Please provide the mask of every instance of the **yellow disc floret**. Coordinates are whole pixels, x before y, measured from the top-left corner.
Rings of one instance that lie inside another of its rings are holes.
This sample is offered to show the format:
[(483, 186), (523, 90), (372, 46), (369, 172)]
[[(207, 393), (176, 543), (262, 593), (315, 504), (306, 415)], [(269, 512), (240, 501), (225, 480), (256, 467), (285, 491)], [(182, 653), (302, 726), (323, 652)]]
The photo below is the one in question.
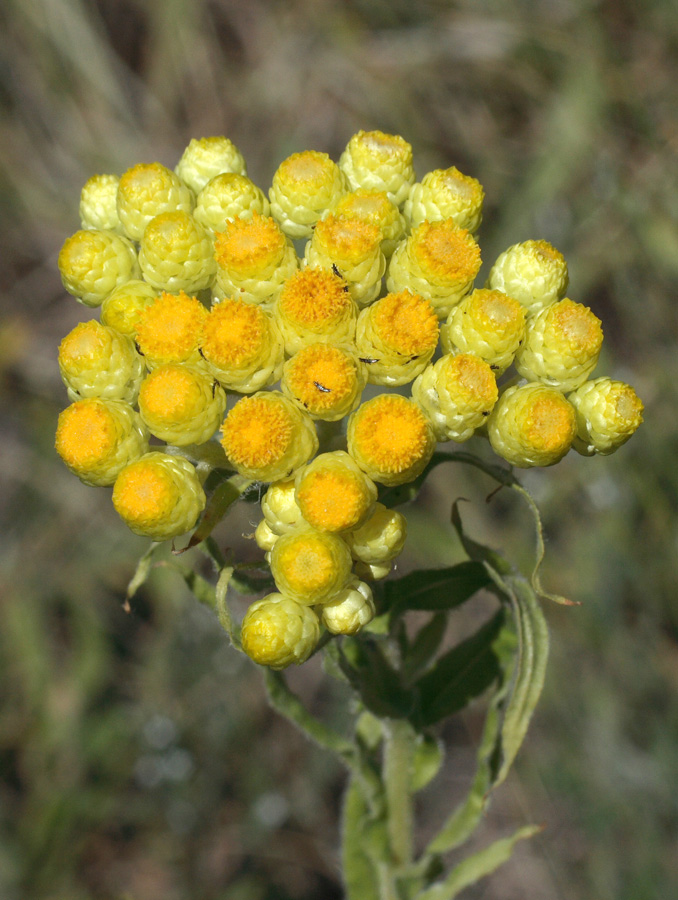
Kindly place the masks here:
[(128, 403), (121, 401), (90, 398), (78, 401), (67, 408), (59, 416), (55, 445), (57, 451), (64, 462), (84, 483), (92, 485), (111, 485), (124, 466), (148, 451), (148, 433), (139, 416)]
[(341, 450), (322, 454), (298, 472), (296, 479), (296, 499), (305, 520), (315, 529), (334, 533), (341, 533), (360, 526), (372, 512), (377, 498), (377, 487), (360, 469), (349, 455)]
[(426, 366), (433, 355), (438, 342), (439, 328), (438, 318), (431, 302), (420, 295), (405, 290), (397, 293), (390, 293), (361, 312), (358, 319), (356, 335), (356, 348), (361, 359), (367, 360), (368, 378), (369, 383), (394, 386), (404, 384), (415, 378)]
[(132, 531), (156, 541), (166, 540), (179, 536), (192, 528), (205, 505), (206, 498), (193, 466), (186, 459), (156, 451), (152, 451), (124, 468), (117, 477), (113, 490), (113, 504), (118, 513)]
[(387, 259), (391, 256), (396, 245), (403, 235), (406, 229), (406, 223), (404, 217), (385, 191), (358, 189), (341, 196), (331, 209), (332, 214), (345, 219), (355, 218), (369, 223), (378, 227), (382, 236), (381, 249)]
[(231, 463), (237, 471), (246, 476), (269, 482), (289, 477), (317, 451), (318, 439), (311, 419), (281, 393), (272, 391), (258, 393), (238, 401), (224, 421), (222, 432), (222, 444)]
[(284, 393), (301, 406), (314, 418), (330, 421), (341, 419), (355, 408), (358, 403), (367, 378), (366, 367), (350, 347), (340, 347), (327, 344), (317, 343), (305, 346), (284, 364), (281, 386)]
[(362, 404), (350, 417), (348, 427), (348, 451), (357, 463), (374, 481), (389, 485), (402, 484), (412, 480), (426, 467), (435, 447), (435, 437), (430, 423), (417, 404), (399, 395), (382, 394)]
[(148, 307), (141, 314), (137, 328), (137, 342), (149, 368), (170, 363), (200, 363), (199, 345), (203, 324), (207, 316), (207, 309), (196, 297), (192, 297), (182, 291), (177, 295), (164, 292)]
[(522, 468), (554, 465), (570, 450), (576, 432), (576, 422), (574, 408), (559, 391), (538, 383), (529, 383), (524, 385), (511, 387), (504, 392), (494, 408), (488, 420), (488, 435), (494, 451), (513, 465)]
[(277, 327), (270, 315), (260, 307), (243, 301), (226, 298), (212, 307), (204, 322), (200, 349), (210, 371), (225, 388), (245, 393), (252, 393), (279, 380), (283, 366), (284, 346)]
[(254, 662), (275, 669), (281, 669), (293, 664), (301, 664), (308, 658), (317, 645), (320, 633), (318, 616), (313, 609), (279, 593), (272, 593), (250, 606), (243, 620), (242, 627), (242, 649)]
[(319, 532), (309, 528), (300, 528), (279, 538), (272, 549), (270, 559), (271, 571), (277, 586), (281, 592), (303, 604), (312, 605), (327, 602), (345, 586), (349, 578), (352, 564), (351, 557), (347, 544), (337, 535)]
[(348, 291), (346, 281), (331, 271), (320, 268), (309, 267), (298, 272), (286, 281), (275, 306), (275, 316), (284, 339), (286, 352), (291, 356), (308, 343), (319, 342), (337, 344), (353, 341), (358, 309)]

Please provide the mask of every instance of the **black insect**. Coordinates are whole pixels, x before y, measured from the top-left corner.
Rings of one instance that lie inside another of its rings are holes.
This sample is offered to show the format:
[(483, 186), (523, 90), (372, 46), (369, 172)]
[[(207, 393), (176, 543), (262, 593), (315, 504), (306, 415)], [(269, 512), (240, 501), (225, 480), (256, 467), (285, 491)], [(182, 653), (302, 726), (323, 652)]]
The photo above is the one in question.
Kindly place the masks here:
[(360, 361), (366, 364), (371, 364), (379, 362), (379, 360), (375, 358), (359, 358)]
[(218, 385), (218, 383), (215, 379), (212, 384), (212, 398), (214, 399)]
[(331, 388), (326, 387), (317, 381), (313, 381), (316, 388), (322, 392), (326, 393), (330, 393), (331, 392)]

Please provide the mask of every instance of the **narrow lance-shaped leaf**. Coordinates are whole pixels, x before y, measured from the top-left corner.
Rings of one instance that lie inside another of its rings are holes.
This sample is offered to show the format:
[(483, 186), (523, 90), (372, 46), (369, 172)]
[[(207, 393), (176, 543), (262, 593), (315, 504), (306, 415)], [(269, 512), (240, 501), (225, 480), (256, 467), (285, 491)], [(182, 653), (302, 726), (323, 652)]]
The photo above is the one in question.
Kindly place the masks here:
[(384, 583), (382, 595), (385, 609), (389, 609), (397, 615), (409, 610), (419, 610), (434, 611), (451, 609), (462, 604), (480, 589), (491, 583), (487, 571), (480, 562), (466, 561), (457, 565), (438, 569), (414, 571), (402, 577)]
[(417, 900), (454, 900), (463, 889), (477, 882), (484, 877), (491, 874), (511, 857), (515, 846), (520, 841), (531, 837), (540, 832), (542, 827), (531, 825), (520, 829), (511, 836), (496, 841), (489, 846), (467, 858), (457, 865), (444, 880), (418, 894)]

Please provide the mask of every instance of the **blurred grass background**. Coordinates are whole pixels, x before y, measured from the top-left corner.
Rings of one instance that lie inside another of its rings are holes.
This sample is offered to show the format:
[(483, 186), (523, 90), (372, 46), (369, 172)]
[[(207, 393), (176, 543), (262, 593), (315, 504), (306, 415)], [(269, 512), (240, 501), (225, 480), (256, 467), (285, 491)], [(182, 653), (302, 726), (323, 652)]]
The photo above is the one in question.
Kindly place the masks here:
[[(673, 0), (557, 0), (456, 2), (393, 0), (6, 0), (0, 12), (0, 285), (3, 293), (0, 333), (0, 895), (6, 900), (332, 900), (339, 897), (336, 824), (343, 774), (266, 708), (259, 673), (229, 650), (212, 616), (194, 603), (172, 573), (160, 568), (126, 615), (121, 598), (144, 543), (119, 525), (106, 490), (87, 489), (68, 473), (52, 451), (56, 417), (67, 402), (56, 364), (57, 342), (89, 313), (64, 294), (55, 264), (61, 242), (77, 228), (80, 186), (95, 172), (122, 172), (136, 162), (158, 160), (173, 167), (190, 137), (227, 134), (246, 155), (250, 176), (264, 189), (284, 156), (307, 147), (337, 155), (359, 127), (401, 133), (413, 144), (417, 174), (454, 164), (484, 184), (488, 201), (480, 238), (486, 267), (509, 243), (542, 236), (569, 259), (572, 298), (588, 305), (603, 319), (607, 344), (598, 371), (632, 382), (646, 403), (646, 423), (630, 444), (608, 459), (567, 458), (556, 470), (528, 472), (524, 480), (542, 505), (549, 540), (545, 576), (548, 587), (583, 602), (577, 609), (547, 608), (554, 648), (545, 696), (516, 772), (495, 802), (481, 836), (485, 841), (529, 821), (545, 822), (543, 835), (518, 850), (511, 864), (465, 896), (495, 900), (643, 900), (678, 897), (678, 606), (676, 582), (678, 319), (678, 18)], [(472, 531), (529, 562), (529, 522), (502, 493), (486, 508), (486, 486), (447, 466), (439, 471), (410, 516), (412, 535), (404, 566), (446, 563), (458, 550), (447, 525), (450, 501), (463, 493), (480, 501), (465, 512)], [(422, 802), (424, 832), (431, 831), (468, 774), (479, 721), (473, 711), (447, 729), (454, 759)], [(295, 674), (295, 685), (315, 708), (341, 717), (344, 701), (314, 664)], [(236, 536), (249, 530), (247, 508), (220, 539), (251, 554)]]

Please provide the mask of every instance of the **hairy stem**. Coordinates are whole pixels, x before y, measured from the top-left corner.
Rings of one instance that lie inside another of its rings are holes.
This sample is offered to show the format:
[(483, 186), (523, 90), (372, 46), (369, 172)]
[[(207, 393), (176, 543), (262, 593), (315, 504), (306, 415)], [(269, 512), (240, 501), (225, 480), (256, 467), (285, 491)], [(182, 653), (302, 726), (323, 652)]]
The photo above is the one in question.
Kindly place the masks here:
[(383, 775), (385, 788), (389, 840), (393, 865), (397, 867), (405, 866), (411, 863), (413, 852), (413, 825), (411, 783), (411, 775), (413, 748), (413, 735), (409, 724), (403, 720), (387, 720), (384, 724), (385, 743), (384, 750)]

